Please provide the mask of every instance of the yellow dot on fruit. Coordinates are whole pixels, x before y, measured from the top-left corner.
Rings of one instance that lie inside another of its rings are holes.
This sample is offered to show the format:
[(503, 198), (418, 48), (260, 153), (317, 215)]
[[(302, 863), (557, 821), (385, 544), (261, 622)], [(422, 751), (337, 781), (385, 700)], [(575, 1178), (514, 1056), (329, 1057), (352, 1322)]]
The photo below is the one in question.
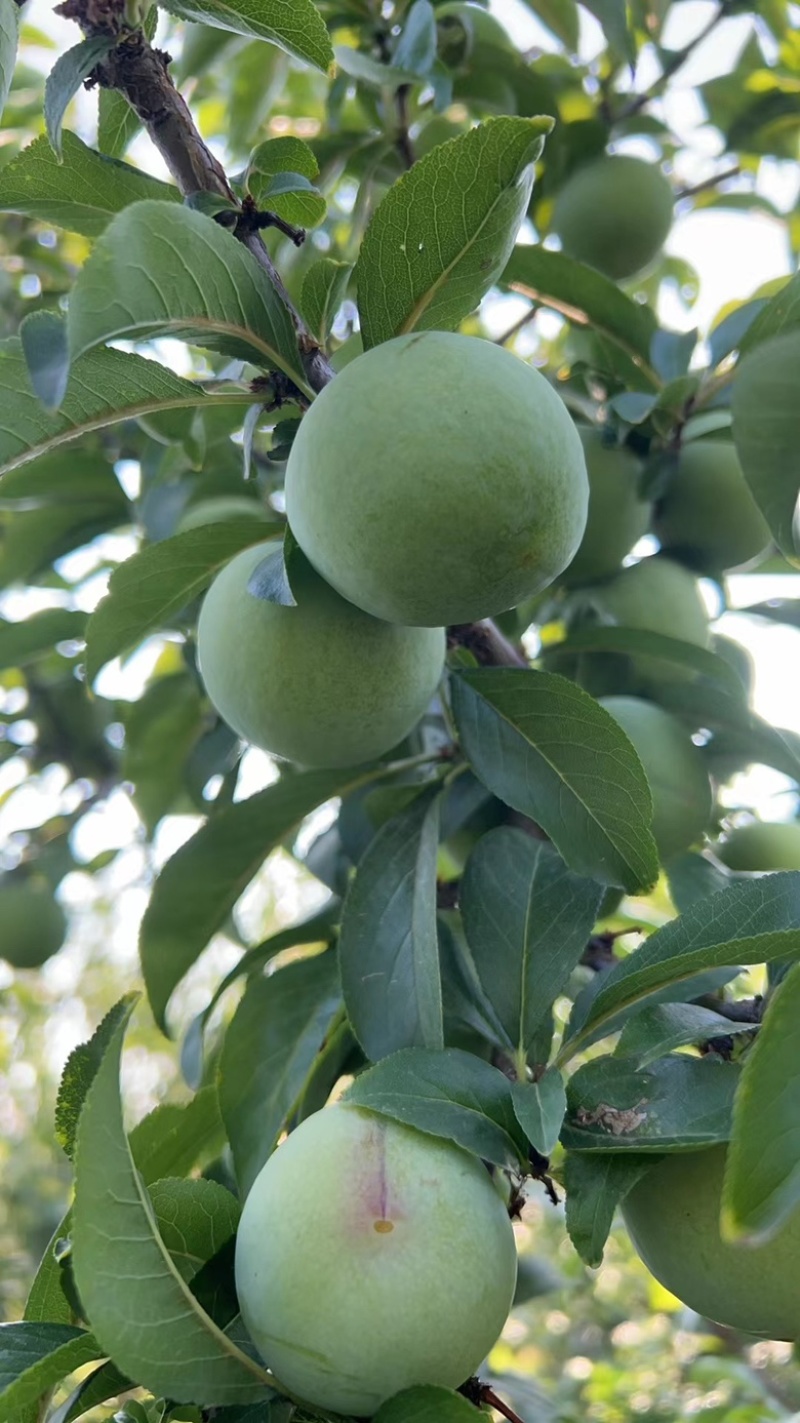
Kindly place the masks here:
[(392, 1221), (385, 1219), (379, 1219), (374, 1222), (374, 1230), (378, 1233), (384, 1234), (393, 1232), (394, 1226)]

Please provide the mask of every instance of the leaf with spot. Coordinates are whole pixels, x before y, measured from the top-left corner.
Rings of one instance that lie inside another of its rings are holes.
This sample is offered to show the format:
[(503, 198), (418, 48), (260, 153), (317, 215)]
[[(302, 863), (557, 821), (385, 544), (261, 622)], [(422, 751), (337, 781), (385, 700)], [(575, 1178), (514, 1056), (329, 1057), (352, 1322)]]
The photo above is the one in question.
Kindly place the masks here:
[(711, 1054), (701, 1058), (675, 1053), (640, 1068), (631, 1059), (605, 1055), (586, 1063), (570, 1078), (567, 1089), (568, 1112), (560, 1138), (567, 1150), (614, 1152), (641, 1152), (697, 1149), (730, 1139), (734, 1095), (742, 1072), (739, 1066)]
[(477, 305), (505, 268), (530, 198), (535, 166), (553, 122), (550, 118), (497, 117), (433, 149), (396, 182), (377, 207), (365, 234), (355, 271), (364, 348), (406, 332), (431, 329), (453, 330)]

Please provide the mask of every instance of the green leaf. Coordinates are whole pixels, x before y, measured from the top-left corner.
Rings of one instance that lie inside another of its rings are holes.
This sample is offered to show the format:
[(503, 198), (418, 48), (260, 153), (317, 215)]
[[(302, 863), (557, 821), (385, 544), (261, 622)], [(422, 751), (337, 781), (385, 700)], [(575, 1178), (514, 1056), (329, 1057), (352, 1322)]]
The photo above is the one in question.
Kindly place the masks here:
[(71, 1213), (69, 1209), (56, 1227), (47, 1245), (33, 1281), (25, 1307), (24, 1320), (40, 1323), (72, 1324), (74, 1316), (71, 1305), (64, 1292), (62, 1281), (62, 1272), (54, 1250), (58, 1243), (69, 1236)]
[[(97, 349), (72, 363), (66, 393), (57, 413), (46, 412), (32, 391), (19, 338), (0, 340), (0, 475), (83, 435), (125, 419), (170, 409), (190, 409), (207, 399), (201, 386), (181, 378), (154, 361), (112, 349)], [(211, 397), (209, 405), (245, 403), (243, 393), (232, 391), (228, 397)]]
[(269, 41), (289, 54), (326, 72), (334, 60), (331, 44), (322, 16), (311, 0), (168, 0), (164, 8), (178, 17), (250, 37)]
[(780, 289), (772, 299), (763, 305), (741, 341), (740, 350), (743, 356), (759, 345), (776, 337), (787, 334), (800, 326), (800, 274), (796, 274), (782, 285)]
[(259, 207), (274, 211), (287, 222), (306, 227), (315, 226), (324, 219), (327, 207), (326, 201), (310, 181), (318, 176), (319, 168), (317, 158), (309, 146), (299, 138), (286, 136), (266, 140), (255, 149), (249, 160), (246, 181), (247, 189)]
[(393, 65), (422, 77), (428, 76), (437, 58), (437, 36), (435, 12), (429, 0), (414, 0), (406, 16), (400, 36), (395, 46), (392, 58)]
[(130, 204), (149, 199), (180, 204), (181, 196), (179, 190), (132, 167), (95, 152), (73, 134), (65, 133), (63, 137), (63, 161), (59, 163), (46, 136), (39, 137), (0, 171), (0, 211), (20, 212), (91, 238), (99, 236), (114, 216)]
[(268, 854), (318, 805), (367, 781), (371, 773), (360, 770), (315, 771), (293, 774), (249, 798), (220, 810), (166, 862), (157, 880), (141, 925), (140, 950), (143, 973), (152, 1010), (158, 1025), (165, 1031), (165, 1010), (174, 989), (226, 917)]
[(636, 45), (628, 24), (625, 0), (580, 0), (584, 7), (598, 20), (610, 48), (620, 58), (633, 67), (636, 62)]
[(567, 1150), (614, 1152), (623, 1151), (642, 1152), (698, 1148), (730, 1139), (734, 1095), (742, 1069), (714, 1055), (698, 1058), (677, 1054), (659, 1059), (645, 1068), (638, 1068), (630, 1059), (606, 1055), (585, 1064), (570, 1079), (567, 1090), (568, 1114), (560, 1137)]
[(342, 1005), (336, 954), (329, 952), (291, 964), (270, 975), (252, 977), (226, 1031), (220, 1065), (220, 1102), (242, 1195), (246, 1194), (271, 1153), (302, 1091), (334, 1018)]
[(65, 1324), (24, 1322), (0, 1324), (0, 1423), (13, 1423), (14, 1415), (27, 1406), (33, 1404), (64, 1378), (89, 1361), (102, 1357), (103, 1351), (92, 1334)]
[(352, 267), (350, 264), (327, 258), (321, 258), (308, 269), (303, 281), (300, 300), (301, 311), (310, 329), (320, 342), (325, 344), (329, 337), (334, 319), (344, 299)]
[(111, 222), (80, 271), (70, 297), (68, 327), (73, 360), (100, 343), (123, 338), (140, 340), (154, 335), (179, 337), (247, 361), (283, 371), (300, 387), (308, 390), (290, 315), (263, 268), (242, 244), (212, 219), (185, 206), (145, 201), (125, 209)]
[(615, 341), (631, 356), (653, 389), (659, 384), (649, 364), (651, 343), (657, 328), (656, 319), (650, 307), (633, 301), (623, 293), (615, 283), (595, 270), (559, 252), (551, 251), (539, 245), (516, 246), (502, 274), (501, 284), (557, 311), (578, 328), (590, 327)]
[(0, 0), (0, 115), (2, 115), (11, 85), (14, 73), (19, 35), (20, 9), (14, 0)]
[(474, 1423), (480, 1416), (473, 1404), (460, 1394), (439, 1386), (428, 1385), (409, 1388), (383, 1403), (374, 1418), (374, 1423)]
[(549, 1157), (557, 1144), (567, 1106), (565, 1087), (560, 1073), (552, 1068), (536, 1082), (517, 1081), (512, 1087), (512, 1099), (516, 1116), (532, 1146), (543, 1156)]
[(285, 221), (303, 228), (315, 227), (324, 220), (327, 209), (326, 200), (308, 178), (301, 174), (293, 172), (284, 172), (274, 176), (261, 186), (258, 200), (259, 206), (276, 213)]
[(129, 1391), (133, 1386), (132, 1382), (110, 1362), (105, 1362), (82, 1379), (60, 1406), (48, 1414), (48, 1423), (71, 1423), (99, 1405)]
[(216, 1085), (209, 1085), (200, 1089), (186, 1104), (165, 1103), (158, 1106), (133, 1127), (129, 1139), (130, 1149), (136, 1168), (146, 1185), (170, 1176), (187, 1175), (197, 1167), (205, 1165), (222, 1151), (225, 1139)]
[(108, 1045), (121, 1023), (128, 1020), (137, 996), (129, 994), (121, 999), (109, 1011), (88, 1042), (79, 1045), (70, 1053), (61, 1076), (55, 1111), (55, 1136), (69, 1159), (73, 1159), (79, 1119), (87, 1094), (104, 1058)]
[(453, 709), (463, 749), (477, 775), (496, 796), (540, 825), (575, 872), (633, 891), (651, 887), (657, 876), (657, 854), (651, 831), (652, 801), (645, 775), (633, 747), (608, 712), (572, 682), (555, 674), (513, 669), (479, 669), (461, 672), (451, 680)]
[(79, 1295), (105, 1350), (120, 1369), (144, 1387), (175, 1400), (209, 1406), (248, 1401), (261, 1396), (270, 1378), (221, 1331), (191, 1296), (159, 1234), (149, 1196), (135, 1168), (124, 1131), (119, 1086), (120, 1062), (125, 1023), (118, 1027), (86, 1097), (78, 1128), (73, 1226), (73, 1262)]
[(334, 48), (334, 54), (337, 65), (349, 76), (378, 89), (397, 89), (400, 85), (419, 82), (418, 76), (412, 72), (391, 64), (385, 64), (366, 53), (343, 44), (337, 44)]
[(566, 1154), (564, 1168), (566, 1195), (566, 1227), (573, 1245), (584, 1262), (592, 1268), (600, 1265), (617, 1206), (659, 1157), (650, 1156), (570, 1152)]
[(22, 667), (53, 648), (57, 643), (81, 639), (85, 632), (86, 617), (84, 613), (61, 608), (42, 610), (19, 622), (12, 622), (0, 618), (0, 670), (15, 667)]
[(800, 964), (794, 965), (771, 995), (757, 1039), (745, 1058), (734, 1108), (734, 1129), (727, 1156), (722, 1209), (722, 1228), (724, 1237), (753, 1244), (769, 1239), (793, 1214), (800, 1200), (800, 1063), (797, 1047), (797, 1029), (800, 1010)]
[(752, 1031), (754, 1025), (743, 1022), (735, 1022), (718, 1013), (693, 1003), (669, 1003), (647, 1008), (633, 1015), (625, 1024), (615, 1050), (615, 1056), (635, 1059), (636, 1067), (644, 1067), (659, 1058), (683, 1046), (703, 1044), (715, 1038), (728, 1037), (738, 1033)]
[(345, 1094), (345, 1100), (432, 1134), (451, 1139), (469, 1151), (500, 1166), (517, 1166), (526, 1160), (523, 1138), (513, 1109), (510, 1081), (496, 1068), (460, 1048), (437, 1051), (413, 1047), (393, 1054), (359, 1076)]
[(187, 1282), (235, 1235), (240, 1215), (240, 1207), (235, 1195), (213, 1180), (197, 1179), (165, 1178), (155, 1181), (148, 1189), (160, 1236), (183, 1280)]
[[(652, 631), (608, 624), (583, 628), (572, 633), (562, 642), (549, 645), (544, 651), (544, 657), (574, 654), (597, 651), (629, 656), (652, 658), (658, 663), (705, 677), (729, 695), (743, 702), (745, 698), (745, 690), (741, 679), (734, 668), (721, 656), (695, 644)], [(658, 676), (659, 668), (653, 671)]]
[(108, 593), (91, 616), (86, 629), (87, 653), (87, 676), (91, 682), (109, 660), (126, 652), (152, 633), (166, 627), (196, 597), (205, 589), (215, 575), (237, 552), (281, 530), (246, 518), (203, 525), (146, 547), (119, 566), (112, 575)]
[(566, 1057), (574, 1054), (586, 1038), (602, 1027), (609, 1033), (619, 1013), (668, 985), (686, 981), (706, 970), (738, 964), (747, 965), (800, 957), (800, 872), (781, 872), (733, 884), (714, 895), (699, 901), (682, 915), (651, 935), (640, 947), (617, 964), (606, 977), (592, 1003), (590, 1011), (579, 1032), (565, 1046)]
[(572, 54), (577, 51), (579, 35), (579, 14), (575, 0), (524, 0), (525, 4), (541, 22), (566, 48)]
[(797, 377), (800, 364), (800, 329), (795, 328), (752, 350), (737, 365), (732, 396), (733, 436), (742, 469), (751, 491), (781, 551), (793, 562), (800, 562), (800, 515), (798, 511), (798, 491), (800, 483), (800, 382)]
[(363, 855), (345, 900), (340, 936), (340, 959), (343, 990), (349, 1021), (367, 1056), (374, 1061), (405, 1047), (443, 1048), (442, 996), (436, 922), (436, 890), (439, 804), (437, 787), (420, 795), (383, 825)]
[(356, 267), (359, 309), (365, 349), (407, 331), (432, 329), (454, 330), (479, 302), (504, 269), (529, 202), (536, 162), (553, 121), (548, 118), (528, 119), (499, 116), (431, 150), (394, 184), (377, 208), (366, 231)]
[(62, 155), (62, 124), (68, 105), (96, 66), (118, 42), (116, 35), (96, 35), (82, 41), (60, 56), (47, 77), (44, 95), (44, 118), (47, 135), (54, 152), (60, 162)]
[(101, 89), (99, 95), (98, 148), (102, 154), (115, 159), (120, 159), (141, 127), (141, 122), (137, 114), (122, 94), (117, 90)]
[(690, 851), (669, 860), (665, 867), (671, 899), (680, 914), (698, 901), (726, 887), (730, 882), (730, 875), (727, 870), (700, 853)]
[(123, 779), (133, 783), (133, 799), (151, 837), (162, 815), (169, 811), (185, 784), (185, 760), (203, 732), (205, 723), (203, 701), (196, 679), (186, 673), (159, 678), (147, 688), (141, 698), (126, 707), (124, 716), (125, 740), (121, 773)]
[(551, 845), (514, 828), (500, 827), (480, 837), (468, 860), (461, 883), (460, 901), (464, 930), (481, 985), (499, 1018), (516, 1055), (524, 1062), (538, 1031), (584, 951), (597, 917), (602, 891), (600, 884), (572, 873)]
[(50, 412), (57, 410), (64, 398), (69, 378), (69, 359), (65, 321), (61, 316), (49, 311), (41, 310), (30, 315), (21, 323), (19, 335), (31, 386), (40, 403)]

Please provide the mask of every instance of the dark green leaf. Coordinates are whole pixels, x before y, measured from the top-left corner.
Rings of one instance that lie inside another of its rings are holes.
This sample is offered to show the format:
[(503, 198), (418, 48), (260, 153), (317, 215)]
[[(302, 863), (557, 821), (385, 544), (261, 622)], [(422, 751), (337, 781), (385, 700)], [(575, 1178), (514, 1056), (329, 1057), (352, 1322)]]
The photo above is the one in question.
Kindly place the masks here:
[(89, 1090), (79, 1122), (76, 1155), (75, 1203), (73, 1209), (73, 1262), (79, 1295), (106, 1351), (117, 1365), (141, 1385), (176, 1401), (209, 1405), (242, 1402), (259, 1397), (270, 1381), (262, 1369), (219, 1330), (191, 1296), (159, 1235), (147, 1192), (135, 1168), (124, 1132), (119, 1086), (120, 1062), (125, 1023), (118, 1028)]
[(33, 1281), (25, 1307), (24, 1320), (40, 1323), (72, 1324), (74, 1318), (71, 1305), (65, 1294), (62, 1284), (62, 1273), (55, 1252), (57, 1244), (69, 1236), (70, 1226), (70, 1211), (68, 1210), (51, 1236)]
[(109, 660), (128, 651), (153, 632), (166, 627), (209, 584), (216, 573), (240, 550), (261, 541), (273, 531), (272, 527), (247, 518), (204, 525), (146, 547), (117, 568), (111, 578), (108, 594), (91, 616), (86, 629), (87, 651), (87, 676), (91, 682)]
[(555, 674), (513, 669), (478, 669), (457, 674), (452, 680), (453, 709), (463, 749), (477, 775), (495, 795), (542, 826), (574, 871), (632, 891), (652, 886), (657, 875), (657, 855), (650, 828), (653, 804), (645, 776), (633, 747), (608, 712), (572, 682)]
[(599, 22), (610, 48), (620, 58), (633, 67), (636, 61), (636, 46), (628, 24), (625, 0), (581, 0), (582, 4)]
[(102, 1356), (103, 1351), (92, 1334), (65, 1324), (24, 1322), (0, 1324), (0, 1423), (13, 1420), (18, 1411), (35, 1402), (64, 1378), (89, 1361)]
[(69, 359), (66, 326), (62, 317), (51, 312), (43, 310), (31, 314), (21, 324), (19, 335), (31, 386), (37, 398), (48, 412), (56, 411), (64, 400), (69, 378)]
[(259, 365), (282, 370), (302, 389), (308, 389), (290, 314), (266, 273), (244, 246), (212, 219), (185, 206), (147, 201), (132, 204), (112, 220), (79, 273), (71, 294), (68, 315), (70, 346), (73, 360), (98, 344), (123, 338), (140, 340), (155, 335), (179, 337)]
[(374, 1423), (475, 1423), (477, 1409), (463, 1395), (441, 1387), (428, 1385), (412, 1387), (396, 1395), (383, 1404), (375, 1416)]
[(103, 155), (117, 159), (121, 158), (142, 125), (139, 117), (122, 94), (118, 90), (101, 89), (99, 95), (98, 148)]
[(220, 1066), (220, 1102), (242, 1194), (246, 1194), (276, 1145), (279, 1136), (301, 1093), (333, 1020), (342, 1005), (336, 954), (329, 952), (289, 965), (270, 975), (252, 977), (226, 1032)]
[(608, 1032), (621, 1011), (668, 985), (686, 981), (702, 971), (733, 964), (747, 965), (800, 957), (800, 872), (783, 872), (733, 884), (709, 898), (704, 898), (655, 933), (609, 972), (595, 998), (583, 1027), (567, 1044), (567, 1054), (571, 1056), (589, 1034), (602, 1026)]
[(501, 117), (482, 123), (465, 134), (431, 150), (391, 188), (377, 208), (364, 237), (356, 269), (360, 317), (365, 349), (406, 331), (455, 328), (478, 304), (504, 269), (529, 202), (535, 164), (553, 120)]
[(737, 366), (732, 396), (733, 436), (743, 471), (752, 493), (781, 551), (793, 562), (800, 560), (800, 517), (798, 513), (798, 492), (800, 482), (800, 328), (795, 328), (749, 351)]
[(658, 1158), (651, 1155), (585, 1153), (569, 1151), (565, 1156), (566, 1225), (571, 1240), (580, 1257), (592, 1268), (600, 1265), (617, 1206)]
[(615, 1056), (635, 1059), (636, 1067), (642, 1067), (683, 1046), (704, 1044), (710, 1040), (752, 1030), (753, 1024), (732, 1021), (721, 1014), (693, 1003), (668, 1003), (644, 1009), (630, 1017), (625, 1024), (615, 1050)]
[(800, 1012), (800, 964), (793, 965), (771, 996), (757, 1039), (745, 1058), (734, 1108), (734, 1130), (727, 1158), (722, 1211), (723, 1232), (727, 1237), (757, 1244), (771, 1236), (793, 1215), (800, 1200), (800, 1063), (797, 1040), (798, 1020)]
[(561, 41), (570, 53), (577, 51), (579, 35), (579, 14), (575, 0), (523, 0), (527, 6), (554, 36)]
[(328, 70), (333, 60), (331, 45), (323, 19), (312, 0), (169, 0), (165, 7), (169, 12), (182, 18), (250, 37), (269, 41), (294, 56), (324, 71)]
[(345, 901), (340, 938), (340, 958), (343, 990), (349, 1021), (367, 1056), (374, 1062), (401, 1048), (418, 1046), (436, 1049), (443, 1047), (442, 998), (436, 923), (436, 890), (438, 827), (438, 787), (416, 797), (409, 806), (384, 824), (362, 857)]
[(67, 107), (97, 64), (105, 57), (118, 41), (115, 35), (96, 35), (82, 41), (60, 56), (47, 77), (44, 94), (44, 117), (46, 130), (52, 149), (60, 161), (62, 154), (62, 124)]
[(586, 1064), (573, 1075), (567, 1087), (568, 1113), (561, 1136), (562, 1144), (570, 1150), (613, 1152), (693, 1149), (730, 1139), (734, 1095), (741, 1068), (714, 1055), (698, 1058), (677, 1054), (659, 1059), (645, 1068), (637, 1068), (631, 1059), (605, 1055)]
[(221, 1152), (225, 1139), (216, 1085), (210, 1085), (200, 1089), (186, 1104), (165, 1103), (156, 1107), (132, 1129), (129, 1141), (131, 1153), (137, 1170), (146, 1185), (170, 1176), (187, 1175), (197, 1167), (205, 1165)]
[(730, 881), (730, 875), (724, 868), (697, 852), (687, 852), (670, 860), (665, 867), (671, 898), (678, 912), (682, 913), (700, 900), (725, 888)]
[(543, 654), (557, 656), (597, 651), (629, 656), (653, 658), (656, 662), (698, 674), (713, 682), (729, 695), (743, 701), (746, 694), (741, 679), (734, 668), (723, 657), (702, 647), (653, 631), (608, 624), (583, 628), (574, 632), (562, 642), (549, 646)]
[(460, 900), (464, 929), (482, 988), (497, 1014), (517, 1057), (524, 1063), (537, 1032), (586, 947), (597, 916), (602, 893), (601, 885), (572, 873), (551, 845), (514, 828), (500, 827), (481, 837), (467, 862), (461, 885)]
[(19, 622), (11, 622), (0, 618), (0, 669), (23, 666), (49, 650), (58, 643), (80, 639), (84, 636), (86, 617), (84, 613), (61, 608), (43, 610)]
[(133, 798), (150, 836), (160, 819), (171, 807), (184, 785), (185, 761), (204, 729), (203, 702), (196, 680), (188, 675), (181, 674), (160, 678), (148, 687), (140, 699), (127, 707), (124, 719), (125, 735), (122, 776), (133, 784)]
[(181, 196), (178, 188), (154, 178), (137, 169), (95, 152), (70, 133), (63, 135), (63, 161), (59, 163), (46, 137), (40, 136), (0, 171), (0, 211), (20, 212), (92, 238), (101, 234), (112, 218), (128, 205), (146, 199), (180, 203)]
[(61, 1077), (55, 1111), (55, 1131), (57, 1139), (68, 1157), (73, 1158), (79, 1119), (87, 1094), (100, 1067), (111, 1040), (122, 1022), (127, 1022), (137, 997), (129, 994), (121, 999), (108, 1013), (89, 1040), (75, 1048), (68, 1058)]
[[(66, 394), (57, 414), (47, 413), (31, 390), (27, 368), (18, 337), (0, 342), (0, 397), (3, 413), (0, 435), (0, 473), (4, 473), (85, 434), (118, 421), (166, 409), (191, 409), (206, 399), (200, 386), (178, 377), (154, 361), (111, 349), (96, 349), (72, 364)], [(210, 404), (242, 403), (241, 391), (234, 393), (228, 400), (213, 398)]]
[(322, 344), (327, 343), (333, 321), (344, 299), (352, 267), (348, 264), (329, 258), (321, 258), (308, 269), (303, 281), (300, 303), (303, 315), (312, 332)]
[(141, 926), (140, 953), (149, 1000), (158, 1025), (165, 1028), (165, 1011), (173, 991), (228, 914), (268, 854), (317, 806), (369, 779), (364, 770), (311, 771), (292, 775), (254, 795), (217, 812), (165, 865), (155, 885)]
[(655, 373), (650, 370), (649, 362), (651, 343), (657, 328), (655, 317), (649, 307), (633, 301), (623, 293), (615, 283), (595, 270), (559, 252), (551, 251), (541, 246), (515, 246), (501, 279), (502, 285), (507, 286), (537, 302), (551, 307), (579, 327), (590, 326), (616, 341), (635, 360), (652, 387), (656, 385)]
[(518, 1081), (512, 1085), (512, 1097), (515, 1113), (531, 1145), (543, 1156), (549, 1157), (558, 1141), (567, 1105), (564, 1084), (560, 1073), (552, 1068), (538, 1080), (533, 1082)]
[(454, 1048), (441, 1051), (413, 1048), (398, 1052), (360, 1075), (346, 1093), (346, 1100), (435, 1135), (451, 1139), (478, 1156), (502, 1166), (516, 1166), (525, 1161), (525, 1147), (511, 1099), (511, 1084), (502, 1072), (469, 1053)]
[(133, 1386), (132, 1382), (115, 1367), (111, 1362), (107, 1361), (84, 1377), (80, 1381), (60, 1406), (48, 1414), (48, 1423), (71, 1423), (99, 1405), (115, 1398), (120, 1394), (128, 1392)]
[(156, 1180), (148, 1189), (160, 1236), (182, 1279), (187, 1282), (235, 1235), (240, 1215), (240, 1206), (235, 1196), (215, 1181), (204, 1179), (186, 1179), (172, 1177)]

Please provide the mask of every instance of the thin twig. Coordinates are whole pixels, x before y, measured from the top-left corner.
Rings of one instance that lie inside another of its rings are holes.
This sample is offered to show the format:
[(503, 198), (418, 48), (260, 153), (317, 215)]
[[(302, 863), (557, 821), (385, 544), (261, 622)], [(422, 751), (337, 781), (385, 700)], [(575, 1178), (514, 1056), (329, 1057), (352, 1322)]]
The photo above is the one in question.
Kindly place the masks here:
[(528, 668), (529, 664), (523, 654), (500, 630), (492, 620), (485, 619), (478, 622), (451, 626), (447, 631), (448, 647), (461, 646), (471, 652), (480, 665), (493, 666), (506, 666)]
[(409, 116), (408, 101), (411, 90), (410, 84), (401, 84), (396, 91), (396, 105), (398, 121), (398, 127), (395, 143), (405, 167), (410, 169), (415, 161), (415, 155), (409, 132)]
[(648, 89), (637, 95), (615, 116), (615, 122), (619, 122), (635, 115), (658, 95), (701, 43), (710, 35), (722, 19), (726, 18), (728, 11), (728, 0), (724, 0), (719, 8), (699, 33), (680, 50), (676, 51), (666, 63), (658, 77)]
[(535, 303), (500, 336), (495, 339), (494, 343), (500, 346), (504, 346), (528, 324), (535, 318), (541, 308), (541, 304)]
[(741, 172), (741, 165), (737, 164), (703, 181), (680, 190), (675, 195), (677, 201), (716, 187), (726, 180), (739, 176)]

